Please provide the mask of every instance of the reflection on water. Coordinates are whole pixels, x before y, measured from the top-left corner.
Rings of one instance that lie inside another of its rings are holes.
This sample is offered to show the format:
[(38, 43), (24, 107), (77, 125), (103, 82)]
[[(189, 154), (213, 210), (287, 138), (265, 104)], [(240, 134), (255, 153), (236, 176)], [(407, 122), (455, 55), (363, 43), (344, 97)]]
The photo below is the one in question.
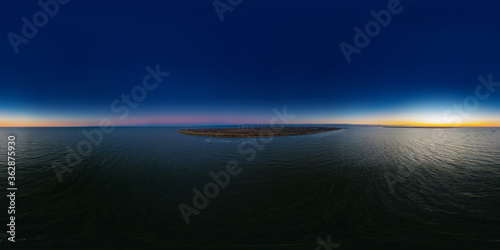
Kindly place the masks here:
[[(500, 240), (500, 134), (489, 128), (431, 129), (356, 127), (320, 134), (274, 138), (250, 163), (244, 160), (250, 156), (238, 154), (238, 144), (249, 140), (244, 138), (212, 138), (181, 135), (172, 127), (120, 128), (105, 137), (103, 142), (70, 173), (65, 173), (63, 182), (59, 182), (51, 166), (53, 161), (64, 162), (68, 146), (73, 147), (84, 138), (80, 128), (0, 128), (0, 140), (5, 146), (7, 136), (15, 134), (17, 138), (17, 184), (19, 188), (17, 196), (17, 243), (32, 246), (130, 246), (169, 247), (173, 249), (194, 249), (213, 248), (238, 249), (253, 246), (257, 249), (314, 249), (317, 238), (331, 235), (332, 241), (342, 243), (341, 248), (368, 246), (418, 247), (431, 245), (444, 247), (459, 244), (463, 246), (496, 245)], [(222, 171), (230, 160), (237, 160), (243, 169), (199, 215), (193, 215), (187, 227), (178, 209), (179, 202), (191, 203), (194, 187), (201, 189), (211, 179), (208, 173)], [(1, 190), (5, 190), (7, 171), (0, 171)], [(8, 224), (5, 212), (0, 218), (0, 223)], [(0, 147), (0, 156), (6, 156), (6, 147)], [(5, 167), (6, 157), (0, 157), (0, 165)], [(1, 207), (8, 207), (6, 200), (1, 198)], [(391, 187), (387, 175), (396, 180)]]

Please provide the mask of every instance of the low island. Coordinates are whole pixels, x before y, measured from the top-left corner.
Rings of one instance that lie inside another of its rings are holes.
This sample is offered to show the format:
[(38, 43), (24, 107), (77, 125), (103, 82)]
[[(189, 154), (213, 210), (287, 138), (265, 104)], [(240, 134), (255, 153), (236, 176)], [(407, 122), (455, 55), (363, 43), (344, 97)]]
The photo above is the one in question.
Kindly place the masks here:
[(302, 135), (319, 133), (332, 131), (341, 129), (340, 128), (324, 127), (255, 127), (253, 128), (223, 128), (201, 129), (189, 129), (179, 130), (178, 132), (182, 134), (199, 136), (214, 137), (264, 137), (283, 136)]

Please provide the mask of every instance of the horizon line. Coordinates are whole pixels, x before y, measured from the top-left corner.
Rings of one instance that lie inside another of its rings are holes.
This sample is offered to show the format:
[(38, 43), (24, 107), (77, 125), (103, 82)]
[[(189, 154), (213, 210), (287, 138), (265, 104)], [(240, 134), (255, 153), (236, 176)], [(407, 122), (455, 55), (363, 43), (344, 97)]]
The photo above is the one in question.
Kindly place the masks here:
[[(447, 124), (437, 124), (419, 125), (397, 124), (373, 124), (351, 123), (295, 123), (291, 124), (274, 124), (275, 127), (294, 125), (332, 125), (365, 126), (378, 126), (382, 127), (384, 126), (395, 127), (418, 128), (433, 127), (438, 128), (442, 127), (443, 128), (500, 128), (500, 125), (489, 126), (467, 125), (455, 126)], [(246, 123), (242, 124), (156, 124), (149, 124), (143, 125), (139, 124), (135, 125), (124, 125), (102, 126), (105, 127), (174, 127), (197, 126), (235, 126), (248, 125), (269, 126), (269, 124), (255, 123)], [(74, 126), (0, 126), (0, 128), (89, 128), (102, 127), (98, 125), (76, 125)]]

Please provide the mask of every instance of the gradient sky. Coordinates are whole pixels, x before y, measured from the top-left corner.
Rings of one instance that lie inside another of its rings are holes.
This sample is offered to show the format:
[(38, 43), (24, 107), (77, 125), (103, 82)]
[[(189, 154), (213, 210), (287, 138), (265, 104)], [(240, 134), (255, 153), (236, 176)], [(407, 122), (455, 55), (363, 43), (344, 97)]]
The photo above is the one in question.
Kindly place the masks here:
[[(210, 0), (79, 1), (75, 0), (61, 6), (58, 13), (26, 44), (19, 45), (19, 53), (15, 53), (7, 36), (10, 32), (21, 34), (23, 15), (29, 19), (41, 9), (35, 0), (11, 0), (0, 3), (0, 29), (4, 37), (0, 43), (0, 126), (78, 126), (97, 125), (102, 118), (109, 118), (119, 125), (207, 124), (267, 123), (274, 114), (272, 108), (282, 109), (285, 105), (289, 113), (297, 115), (292, 123), (353, 123), (360, 124), (447, 125), (451, 119), (443, 119), (443, 114), (474, 94), (479, 82), (476, 77), (492, 74), (493, 80), (500, 82), (500, 1), (401, 1), (402, 13), (392, 16), (391, 22), (358, 54), (352, 54), (352, 63), (347, 63), (339, 47), (340, 42), (353, 43), (355, 25), (363, 29), (367, 22), (374, 20), (369, 11), (387, 9), (387, 1), (307, 0), (245, 0), (232, 11), (224, 13), (224, 21), (220, 20)], [(110, 107), (112, 102), (139, 84), (147, 73), (144, 67), (157, 65), (171, 74), (122, 120)], [(460, 126), (500, 126), (500, 86), (488, 99), (479, 101), (479, 108), (460, 117)], [(446, 117), (457, 117), (459, 113), (455, 112)]]

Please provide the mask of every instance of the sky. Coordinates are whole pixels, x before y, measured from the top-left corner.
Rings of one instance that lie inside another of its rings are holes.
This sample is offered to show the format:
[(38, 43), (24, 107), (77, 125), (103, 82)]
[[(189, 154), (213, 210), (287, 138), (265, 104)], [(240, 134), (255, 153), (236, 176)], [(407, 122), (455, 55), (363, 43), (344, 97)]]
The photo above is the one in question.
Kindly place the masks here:
[[(0, 126), (97, 126), (102, 119), (111, 119), (115, 125), (248, 124), (267, 124), (275, 115), (273, 108), (282, 111), (286, 105), (287, 112), (296, 116), (290, 123), (304, 124), (312, 123), (408, 125), (415, 126), (500, 126), (500, 42), (500, 1), (467, 1), (394, 0), (386, 1), (310, 0), (171, 0), (113, 1), (41, 0), (49, 7), (42, 7), (36, 0), (8, 0), (0, 4), (0, 61)], [(342, 50), (341, 43), (356, 51), (346, 55)], [(127, 103), (122, 99), (123, 95), (131, 97), (133, 92), (136, 98)], [(163, 74), (159, 83), (150, 71)], [(146, 89), (142, 82), (146, 76), (148, 87), (157, 84), (155, 88)], [(26, 24), (26, 20), (36, 28), (36, 33)], [(356, 33), (356, 26), (363, 34)]]

